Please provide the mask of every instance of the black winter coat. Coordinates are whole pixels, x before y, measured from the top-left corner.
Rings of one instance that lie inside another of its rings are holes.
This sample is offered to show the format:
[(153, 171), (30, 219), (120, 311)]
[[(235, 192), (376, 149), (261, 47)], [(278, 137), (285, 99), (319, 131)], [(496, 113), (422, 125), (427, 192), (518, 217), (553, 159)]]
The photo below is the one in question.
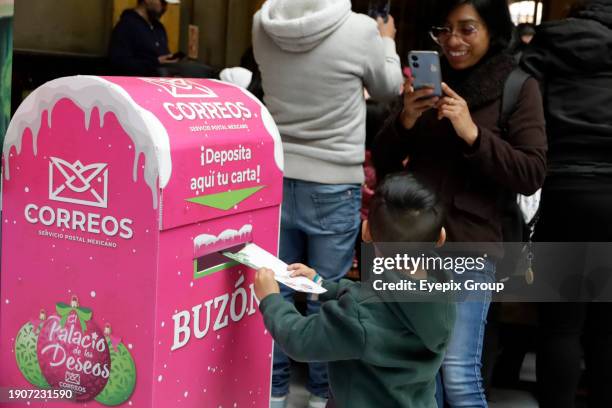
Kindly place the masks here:
[(169, 54), (167, 34), (163, 25), (158, 21), (154, 21), (150, 24), (133, 9), (128, 9), (123, 12), (119, 21), (113, 30), (109, 47), (109, 58), (116, 75), (154, 76), (158, 74), (157, 69), (160, 65), (157, 57)]
[(508, 122), (508, 132), (505, 136), (499, 126), (502, 90), (509, 73), (515, 68), (512, 57), (503, 53), (483, 59), (476, 67), (460, 72), (448, 73), (442, 77), (455, 91), (467, 101), (473, 119), (479, 130), (479, 137), (471, 148), (458, 137), (449, 120), (437, 120), (437, 111), (431, 110), (424, 113), (412, 130), (406, 130), (399, 122), (400, 105), (388, 120), (377, 137), (373, 151), (373, 157), (378, 177), (403, 169), (402, 161), (408, 156), (407, 169), (436, 192), (446, 211), (445, 227), (449, 242), (467, 242), (488, 243), (479, 247), (495, 259), (503, 255), (502, 240), (502, 224), (503, 200), (509, 192), (530, 195), (542, 186), (546, 172), (546, 141), (544, 117), (541, 96), (537, 81), (531, 78), (526, 81), (520, 92), (517, 105)]
[(531, 44), (524, 53), (521, 64), (524, 69), (542, 82), (549, 148), (548, 155), (548, 166), (549, 176), (564, 174), (583, 174), (612, 173), (612, 0), (592, 0), (585, 10), (580, 12), (577, 17), (559, 21), (547, 22), (538, 27), (537, 32)]

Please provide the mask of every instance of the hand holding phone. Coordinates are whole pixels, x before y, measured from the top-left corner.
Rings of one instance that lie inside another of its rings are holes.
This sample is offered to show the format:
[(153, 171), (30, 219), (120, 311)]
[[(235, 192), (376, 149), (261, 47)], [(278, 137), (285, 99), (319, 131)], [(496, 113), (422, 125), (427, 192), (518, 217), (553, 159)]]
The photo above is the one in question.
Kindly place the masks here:
[(409, 54), (409, 74), (404, 85), (404, 107), (400, 117), (402, 125), (407, 129), (411, 129), (424, 112), (435, 107), (442, 95), (442, 90), (440, 70), (439, 57), (436, 52), (421, 51), (414, 51)]
[(386, 23), (381, 17), (377, 17), (378, 29), (381, 37), (386, 37), (390, 38), (394, 40), (396, 35), (396, 30), (393, 17), (388, 14)]
[(423, 88), (416, 90), (412, 87), (412, 78), (407, 78), (404, 85), (403, 102), (404, 106), (400, 116), (400, 120), (404, 128), (408, 129), (412, 129), (423, 113), (430, 109), (434, 108), (440, 99), (439, 97), (433, 95), (434, 90), (431, 88)]
[(158, 60), (160, 64), (170, 64), (175, 63), (178, 61), (175, 59), (173, 59), (173, 55), (171, 54), (166, 54), (168, 55), (163, 55), (158, 57)]
[(373, 18), (376, 19), (379, 17), (383, 18), (384, 22), (387, 23), (390, 12), (390, 6), (391, 0), (370, 0), (368, 10), (368, 15)]
[(186, 56), (185, 52), (179, 51), (173, 54), (172, 53), (171, 59), (175, 59), (180, 60), (184, 59)]
[(432, 88), (433, 90), (432, 96), (442, 97), (442, 92), (441, 67), (438, 53), (435, 51), (411, 51), (408, 56), (409, 67), (413, 77), (413, 81), (412, 85), (415, 90), (419, 90), (425, 88)]

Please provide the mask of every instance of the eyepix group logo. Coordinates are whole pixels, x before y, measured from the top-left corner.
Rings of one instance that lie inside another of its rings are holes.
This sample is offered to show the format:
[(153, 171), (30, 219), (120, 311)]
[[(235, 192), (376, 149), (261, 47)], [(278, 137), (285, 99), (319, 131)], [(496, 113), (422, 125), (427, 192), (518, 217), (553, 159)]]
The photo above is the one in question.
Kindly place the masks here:
[(210, 88), (191, 80), (180, 78), (139, 78), (145, 82), (155, 85), (169, 93), (172, 96), (176, 98), (217, 98), (218, 96)]
[(49, 165), (49, 199), (53, 201), (57, 201), (102, 208), (107, 208), (108, 204), (108, 163), (96, 163), (84, 165), (77, 159), (73, 164), (67, 161), (56, 157), (51, 157)]

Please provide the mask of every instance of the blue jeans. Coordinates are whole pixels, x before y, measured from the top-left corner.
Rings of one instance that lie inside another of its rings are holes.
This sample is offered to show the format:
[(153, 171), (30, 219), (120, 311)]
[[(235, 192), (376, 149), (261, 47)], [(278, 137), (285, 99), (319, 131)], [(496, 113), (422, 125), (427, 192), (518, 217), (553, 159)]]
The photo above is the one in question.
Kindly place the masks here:
[[(285, 178), (284, 183), (279, 256), (286, 263), (304, 263), (316, 270), (325, 280), (338, 280), (348, 272), (351, 266), (356, 239), (360, 229), (360, 219), (361, 191), (359, 185), (348, 184), (338, 185), (320, 184)], [(274, 351), (272, 385), (272, 396), (282, 396), (288, 394), (290, 377), (290, 363), (288, 358), (275, 343)], [(327, 398), (328, 392), (327, 363), (310, 363), (307, 390), (316, 395)], [(307, 314), (317, 313), (321, 304), (308, 298), (307, 303)], [(281, 284), (281, 294), (289, 301), (293, 302), (293, 291)]]
[[(481, 369), (482, 365), (481, 361), (486, 319), (491, 299), (491, 291), (482, 291), (477, 294), (457, 303), (456, 320), (453, 333), (437, 379), (436, 399), (440, 408), (447, 406), (452, 408), (457, 407), (486, 408), (487, 404), (482, 383)], [(495, 263), (487, 261), (484, 271), (469, 270), (462, 274), (453, 274), (453, 280), (464, 282), (468, 280), (490, 283), (495, 281)]]

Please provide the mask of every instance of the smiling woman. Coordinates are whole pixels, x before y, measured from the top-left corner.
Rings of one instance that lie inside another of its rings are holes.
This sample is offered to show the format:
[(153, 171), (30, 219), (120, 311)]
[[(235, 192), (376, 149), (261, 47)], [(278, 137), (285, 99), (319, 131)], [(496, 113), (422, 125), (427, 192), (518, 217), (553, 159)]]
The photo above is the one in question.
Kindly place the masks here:
[(489, 46), (489, 33), (486, 25), (472, 4), (466, 4), (452, 11), (448, 16), (444, 26), (440, 27), (433, 27), (431, 32), (434, 39), (442, 49), (450, 65), (455, 69), (461, 69), (468, 68), (476, 64), (488, 52)]
[[(472, 67), (481, 60), (489, 50), (495, 53), (507, 47), (512, 33), (512, 24), (509, 18), (509, 12), (507, 8), (499, 5), (498, 2), (485, 0), (463, 1), (445, 1), (445, 6), (438, 16), (437, 23), (440, 28), (433, 27), (432, 33), (436, 42), (442, 49), (450, 64), (453, 69), (462, 69)], [(492, 7), (502, 7), (499, 11)]]

